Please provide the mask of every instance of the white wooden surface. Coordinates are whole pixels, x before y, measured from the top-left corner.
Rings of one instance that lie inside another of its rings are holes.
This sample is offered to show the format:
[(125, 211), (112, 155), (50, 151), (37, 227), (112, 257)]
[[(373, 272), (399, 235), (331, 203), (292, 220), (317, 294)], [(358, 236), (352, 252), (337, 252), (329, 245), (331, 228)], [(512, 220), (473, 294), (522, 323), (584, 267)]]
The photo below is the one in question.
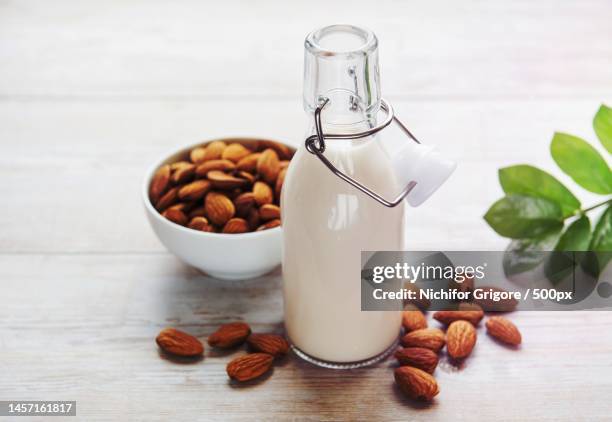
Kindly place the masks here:
[[(504, 349), (481, 334), (474, 356), (459, 370), (443, 363), (436, 372), (442, 392), (433, 404), (422, 407), (403, 399), (393, 386), (390, 360), (371, 369), (339, 373), (314, 368), (291, 358), (263, 382), (239, 388), (227, 383), (224, 367), (231, 356), (208, 351), (203, 362), (177, 365), (160, 357), (152, 339), (163, 326), (176, 325), (203, 338), (224, 320), (245, 319), (257, 330), (282, 330), (281, 272), (245, 283), (224, 283), (203, 277), (169, 255), (148, 228), (140, 202), (140, 186), (145, 169), (163, 153), (200, 139), (234, 134), (271, 136), (297, 144), (302, 137), (301, 84), (302, 39), (311, 28), (335, 22), (350, 22), (370, 26), (380, 38), (384, 94), (421, 139), (437, 144), (461, 163), (455, 175), (426, 206), (409, 211), (411, 248), (460, 249), (500, 249), (506, 245), (480, 218), (490, 203), (501, 195), (496, 178), (497, 167), (523, 162), (544, 166), (573, 186), (553, 165), (547, 146), (555, 129), (594, 139), (590, 121), (600, 102), (612, 103), (612, 4), (608, 1), (388, 1), (370, 2), (133, 1), (109, 0), (102, 2), (0, 1), (0, 250), (0, 399), (77, 399), (80, 420), (344, 420), (612, 420), (612, 315), (608, 313), (524, 313), (511, 316), (524, 331), (525, 346), (519, 351)], [(575, 189), (588, 205), (596, 198)]]

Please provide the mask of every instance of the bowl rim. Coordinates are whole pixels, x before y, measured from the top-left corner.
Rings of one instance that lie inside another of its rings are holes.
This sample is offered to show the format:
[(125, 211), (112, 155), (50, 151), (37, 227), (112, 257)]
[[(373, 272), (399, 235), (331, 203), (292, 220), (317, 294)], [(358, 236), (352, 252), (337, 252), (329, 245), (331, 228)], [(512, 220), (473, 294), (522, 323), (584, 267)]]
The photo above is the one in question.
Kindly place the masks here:
[(255, 231), (235, 234), (206, 232), (192, 229), (172, 222), (162, 216), (154, 207), (149, 198), (149, 186), (152, 178), (157, 169), (167, 161), (169, 157), (182, 153), (195, 147), (215, 141), (226, 141), (230, 140), (241, 141), (254, 141), (263, 140), (276, 142), (297, 150), (295, 146), (271, 138), (263, 137), (241, 136), (225, 136), (227, 137), (214, 138), (197, 142), (174, 150), (173, 152), (165, 153), (152, 164), (146, 171), (141, 190), (142, 198), (145, 208), (149, 214), (153, 215), (155, 219), (172, 228), (183, 232), (197, 236), (213, 238), (235, 239), (271, 236), (281, 230), (282, 226), (260, 231)]

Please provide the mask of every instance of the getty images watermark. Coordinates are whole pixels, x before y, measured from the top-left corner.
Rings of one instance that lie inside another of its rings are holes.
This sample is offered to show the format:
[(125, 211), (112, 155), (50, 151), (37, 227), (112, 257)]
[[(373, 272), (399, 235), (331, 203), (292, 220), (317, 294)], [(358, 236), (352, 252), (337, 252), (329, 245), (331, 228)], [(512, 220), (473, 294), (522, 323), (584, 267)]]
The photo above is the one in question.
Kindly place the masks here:
[(408, 301), (427, 301), (431, 310), (455, 310), (459, 302), (472, 302), (490, 304), (491, 310), (612, 310), (612, 270), (606, 267), (612, 257), (612, 253), (576, 252), (550, 252), (454, 251), (450, 252), (430, 251), (389, 251), (375, 252), (362, 252), (361, 267), (361, 294), (362, 310), (398, 310)]

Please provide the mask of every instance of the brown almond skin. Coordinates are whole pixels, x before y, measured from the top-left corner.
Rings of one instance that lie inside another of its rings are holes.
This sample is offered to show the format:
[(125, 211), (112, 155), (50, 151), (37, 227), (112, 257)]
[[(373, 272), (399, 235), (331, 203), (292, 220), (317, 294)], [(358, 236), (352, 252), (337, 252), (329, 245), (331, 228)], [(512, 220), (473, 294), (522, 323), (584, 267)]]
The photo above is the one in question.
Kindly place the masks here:
[(187, 225), (188, 221), (188, 219), (186, 215), (180, 210), (175, 208), (170, 208), (162, 212), (162, 216), (176, 224), (182, 225), (183, 226)]
[(289, 166), (290, 162), (289, 160), (281, 160), (279, 164), (281, 170), (285, 169)]
[(234, 189), (244, 187), (250, 184), (249, 181), (223, 172), (219, 170), (214, 170), (207, 173), (206, 178), (211, 182), (213, 187), (219, 189)]
[(190, 158), (191, 162), (195, 164), (199, 164), (204, 161), (206, 154), (206, 148), (204, 147), (196, 147), (190, 151)]
[(434, 313), (433, 318), (446, 325), (450, 325), (453, 321), (464, 320), (469, 322), (475, 326), (477, 326), (484, 316), (484, 312), (480, 308), (479, 310), (475, 307), (481, 308), (477, 305), (474, 304), (474, 310), (456, 310), (438, 311)]
[(518, 346), (522, 341), (522, 337), (520, 332), (516, 326), (512, 322), (505, 318), (500, 316), (495, 316), (487, 319), (486, 324), (487, 333), (491, 336), (504, 343), (514, 346)]
[(281, 224), (281, 220), (279, 219), (273, 219), (275, 220), (268, 221), (268, 222), (264, 224), (259, 226), (256, 230), (256, 231), (260, 231), (270, 229), (277, 227), (279, 227)]
[(260, 176), (268, 183), (273, 185), (275, 182), (280, 170), (280, 163), (276, 152), (273, 148), (268, 148), (262, 152), (258, 160), (257, 165), (257, 171)]
[(237, 163), (243, 158), (251, 154), (253, 152), (241, 144), (237, 143), (232, 143), (225, 148), (222, 155), (223, 159), (231, 161)]
[(445, 335), (441, 330), (434, 328), (426, 328), (413, 331), (408, 333), (401, 338), (401, 344), (406, 347), (423, 347), (438, 352), (445, 344)]
[(222, 226), (234, 216), (235, 212), (235, 208), (233, 202), (225, 195), (215, 192), (210, 192), (205, 199), (205, 209), (208, 219), (213, 223), (219, 226)]
[(203, 205), (201, 206), (193, 209), (189, 212), (188, 216), (190, 220), (196, 217), (206, 217), (206, 214), (204, 206)]
[(159, 200), (155, 205), (155, 206), (158, 211), (163, 211), (169, 207), (177, 202), (179, 198), (178, 195), (179, 187), (174, 187), (167, 191)]
[(463, 359), (470, 355), (476, 343), (477, 335), (474, 325), (467, 321), (459, 320), (451, 323), (448, 328), (446, 333), (447, 351), (450, 356), (455, 359)]
[(213, 333), (207, 339), (209, 345), (218, 348), (228, 348), (236, 346), (243, 343), (251, 333), (250, 326), (243, 322), (233, 322), (221, 326)]
[(425, 297), (421, 298), (420, 294), (421, 288), (413, 283), (405, 282), (403, 288), (407, 290), (414, 291), (415, 299), (411, 300), (409, 299), (405, 300), (404, 304), (412, 304), (416, 306), (423, 311), (426, 311), (431, 305), (431, 301)]
[(256, 180), (256, 177), (252, 174), (248, 172), (244, 171), (238, 171), (236, 174), (237, 177), (247, 180), (249, 183), (249, 184), (253, 184)]
[(229, 362), (226, 368), (227, 374), (231, 379), (242, 382), (252, 380), (261, 376), (271, 369), (273, 364), (274, 356), (266, 353), (253, 353), (238, 357)]
[(217, 170), (220, 171), (233, 171), (236, 167), (232, 161), (221, 159), (212, 160), (206, 161), (199, 165), (198, 165), (194, 172), (200, 177), (204, 177), (211, 171)]
[(253, 208), (251, 208), (246, 219), (249, 225), (249, 228), (253, 231), (254, 231), (259, 227), (260, 223), (259, 213), (257, 209)]
[(249, 225), (247, 221), (241, 218), (232, 218), (225, 224), (222, 230), (222, 233), (231, 234), (236, 234), (245, 233), (249, 231)]
[(156, 338), (156, 342), (161, 349), (165, 352), (172, 355), (186, 357), (194, 357), (202, 355), (204, 351), (204, 346), (198, 339), (182, 331), (172, 328), (166, 328), (160, 332)]
[(394, 356), (403, 367), (404, 365), (411, 366), (421, 369), (431, 374), (433, 374), (438, 363), (438, 355), (430, 349), (417, 347), (410, 347), (408, 348), (398, 349)]
[(273, 149), (281, 160), (290, 160), (293, 155), (293, 151), (288, 146), (278, 142), (263, 140), (259, 140), (259, 149), (264, 150), (269, 148)]
[(439, 392), (439, 388), (437, 383), (433, 376), (421, 369), (409, 366), (400, 366), (394, 370), (395, 381), (403, 392), (409, 397), (415, 400), (424, 401), (431, 401)]
[(281, 215), (281, 210), (277, 205), (271, 204), (263, 204), (259, 209), (259, 213), (260, 217), (263, 221), (267, 221), (276, 219), (280, 219)]
[(408, 304), (402, 314), (402, 325), (408, 332), (417, 330), (427, 328), (427, 321), (424, 314), (413, 304)]
[(275, 195), (279, 202), (280, 203), (281, 194), (282, 192), (282, 188), (286, 174), (287, 171), (285, 167), (279, 171), (279, 172), (275, 185)]
[(200, 216), (196, 216), (189, 221), (188, 227), (195, 230), (207, 232), (214, 232), (214, 228), (213, 226), (209, 224), (208, 220), (204, 217)]
[(274, 197), (272, 190), (268, 184), (261, 181), (256, 181), (253, 186), (253, 192), (255, 200), (259, 206), (273, 203)]
[(183, 184), (189, 182), (193, 178), (195, 174), (195, 170), (196, 166), (193, 164), (185, 161), (172, 164), (171, 168), (172, 170), (172, 174), (171, 179), (174, 184)]
[(171, 174), (170, 165), (163, 165), (157, 170), (152, 179), (149, 190), (149, 196), (152, 204), (156, 204), (165, 192), (169, 185), (170, 179)]
[(223, 151), (227, 148), (227, 144), (222, 141), (214, 141), (206, 145), (205, 149), (205, 153), (202, 161), (206, 161), (218, 159), (222, 158)]
[(206, 193), (210, 191), (211, 187), (211, 183), (206, 180), (197, 180), (184, 186), (179, 189), (178, 195), (181, 200), (188, 201), (196, 201), (204, 197)]
[(236, 210), (236, 215), (243, 217), (247, 217), (250, 211), (255, 204), (255, 198), (253, 192), (246, 192), (241, 194), (234, 199), (234, 203)]
[[(518, 305), (518, 301), (515, 299), (507, 299), (496, 302), (490, 299), (478, 299), (474, 298), (472, 302), (477, 304), (486, 312), (510, 312), (515, 310)], [(491, 286), (477, 286), (476, 289), (482, 289), (485, 291), (502, 292), (507, 291), (499, 287)]]
[(285, 338), (276, 334), (251, 334), (247, 340), (247, 343), (251, 349), (260, 352), (267, 353), (276, 357), (280, 357), (286, 354), (289, 349), (289, 344)]
[(256, 171), (257, 166), (257, 162), (261, 154), (262, 153), (253, 153), (240, 159), (236, 165), (237, 169), (243, 171), (252, 172)]

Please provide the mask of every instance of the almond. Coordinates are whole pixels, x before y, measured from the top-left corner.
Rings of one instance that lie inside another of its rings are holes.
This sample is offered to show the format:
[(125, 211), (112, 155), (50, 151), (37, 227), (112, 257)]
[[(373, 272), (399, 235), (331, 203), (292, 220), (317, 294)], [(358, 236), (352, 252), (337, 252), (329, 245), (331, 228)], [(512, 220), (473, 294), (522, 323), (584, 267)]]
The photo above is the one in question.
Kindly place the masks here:
[(187, 224), (188, 220), (187, 216), (180, 210), (175, 208), (169, 208), (162, 213), (162, 216), (176, 224), (178, 224), (184, 226)]
[(286, 145), (282, 144), (278, 142), (264, 140), (260, 140), (258, 145), (259, 149), (264, 150), (270, 148), (274, 150), (277, 154), (280, 159), (284, 160), (288, 160), (293, 156), (293, 151)]
[(172, 173), (171, 179), (174, 184), (182, 184), (187, 182), (191, 180), (195, 173), (195, 165), (185, 161), (181, 162), (175, 163), (171, 165)]
[(172, 328), (166, 328), (160, 332), (156, 338), (156, 342), (163, 351), (169, 354), (185, 357), (193, 357), (202, 355), (204, 351), (204, 348), (201, 342), (196, 338), (182, 331)]
[(188, 227), (195, 230), (207, 232), (214, 232), (214, 227), (209, 224), (208, 220), (204, 217), (200, 216), (196, 216), (189, 221)]
[(213, 160), (206, 161), (199, 165), (198, 165), (194, 172), (200, 177), (205, 177), (209, 172), (214, 170), (225, 171), (231, 171), (236, 168), (235, 164), (231, 161), (222, 159), (215, 159)]
[(169, 185), (171, 171), (170, 169), (170, 165), (163, 165), (157, 170), (152, 179), (149, 189), (149, 196), (152, 204), (156, 204), (165, 192)]
[(426, 328), (413, 331), (408, 333), (401, 338), (402, 345), (406, 347), (424, 347), (437, 352), (445, 345), (445, 335), (441, 330), (433, 328)]
[(212, 183), (213, 187), (220, 189), (234, 189), (238, 188), (243, 187), (249, 184), (247, 180), (230, 175), (218, 170), (214, 170), (207, 173), (207, 179)]
[(279, 164), (280, 169), (286, 169), (289, 165), (290, 161), (288, 160), (281, 160)]
[(449, 285), (449, 289), (453, 289), (458, 291), (459, 292), (463, 292), (470, 293), (470, 296), (474, 288), (474, 279), (473, 275), (466, 275), (466, 278), (462, 282), (454, 281)]
[(277, 177), (280, 170), (279, 164), (280, 165), (277, 153), (273, 149), (269, 148), (262, 152), (257, 162), (257, 172), (262, 176), (263, 180), (271, 184), (275, 183)]
[(237, 162), (236, 166), (238, 170), (250, 172), (254, 172), (257, 167), (257, 162), (261, 154), (262, 153), (253, 153), (244, 157)]
[(178, 194), (179, 188), (175, 187), (167, 191), (158, 201), (155, 206), (158, 211), (162, 211), (166, 209), (178, 201)]
[(417, 330), (427, 328), (427, 322), (424, 314), (413, 304), (408, 304), (402, 314), (402, 325), (408, 332)]
[(405, 365), (415, 367), (424, 370), (432, 375), (438, 363), (438, 355), (430, 349), (417, 347), (410, 347), (397, 350), (394, 356), (402, 366)]
[(253, 192), (255, 200), (259, 206), (273, 203), (273, 199), (274, 199), (272, 190), (269, 185), (261, 181), (257, 181), (253, 186)]
[(206, 145), (205, 150), (204, 156), (201, 162), (198, 162), (198, 164), (205, 161), (214, 160), (222, 158), (223, 151), (226, 149), (227, 145), (222, 141), (214, 141)]
[(409, 397), (416, 400), (427, 401), (431, 401), (439, 392), (439, 388), (435, 379), (428, 373), (420, 369), (409, 366), (402, 366), (395, 369), (394, 373), (395, 381), (403, 392)]
[(236, 174), (237, 177), (247, 180), (249, 183), (249, 184), (253, 184), (256, 180), (256, 177), (252, 174), (246, 171), (238, 171)]
[(459, 320), (451, 323), (448, 328), (446, 335), (447, 347), (448, 354), (455, 359), (461, 359), (467, 357), (472, 351), (476, 343), (477, 336), (475, 328), (469, 321)]
[(236, 215), (243, 217), (248, 216), (249, 212), (255, 204), (255, 198), (253, 192), (246, 192), (241, 194), (234, 199), (234, 203), (236, 210)]
[(455, 321), (462, 320), (468, 321), (475, 326), (477, 326), (484, 316), (484, 313), (481, 308), (477, 305), (473, 303), (474, 309), (472, 310), (455, 310), (439, 311), (433, 314), (433, 318), (437, 320), (443, 324), (448, 325)]
[(264, 224), (259, 226), (256, 230), (256, 231), (260, 231), (270, 229), (277, 227), (279, 227), (281, 224), (281, 220), (279, 219), (273, 219), (275, 220), (268, 221), (268, 222)]
[(188, 201), (196, 201), (204, 197), (211, 188), (211, 182), (204, 180), (197, 180), (184, 186), (179, 189), (178, 195), (181, 200)]
[(246, 219), (249, 225), (250, 229), (254, 231), (255, 230), (259, 227), (260, 223), (259, 213), (257, 209), (253, 208), (251, 208)]
[(487, 329), (487, 333), (498, 340), (507, 344), (516, 346), (522, 343), (522, 337), (520, 332), (516, 326), (512, 322), (505, 318), (500, 316), (489, 317), (485, 324)]
[(249, 231), (249, 225), (247, 221), (241, 218), (232, 218), (223, 226), (222, 233), (230, 234), (234, 234), (245, 233)]
[(215, 192), (210, 192), (205, 199), (205, 209), (208, 219), (217, 225), (222, 226), (235, 215), (235, 208), (233, 202), (225, 195)]
[(206, 215), (205, 209), (204, 206), (200, 206), (191, 210), (188, 215), (189, 219), (193, 219), (195, 217), (205, 217)]
[(287, 169), (281, 169), (278, 175), (275, 185), (275, 195), (279, 202), (280, 203), (281, 194), (282, 190), (282, 185), (283, 185)]
[(251, 154), (253, 152), (241, 144), (237, 143), (232, 143), (225, 148), (222, 155), (222, 159), (233, 161), (231, 162), (237, 163), (243, 158)]
[(289, 351), (289, 344), (286, 339), (279, 335), (275, 334), (253, 334), (248, 337), (247, 343), (250, 347), (252, 349), (258, 352), (267, 353), (276, 357), (284, 356)]
[(416, 306), (423, 311), (426, 311), (431, 305), (431, 301), (427, 298), (421, 296), (421, 288), (413, 283), (409, 282), (404, 282), (403, 288), (409, 291), (413, 291), (414, 299), (407, 299), (403, 302), (406, 304), (412, 304)]
[(197, 164), (198, 164), (204, 161), (206, 154), (206, 148), (204, 147), (197, 147), (193, 149), (192, 149), (190, 153), (190, 159), (192, 163)]
[(265, 204), (260, 207), (259, 212), (260, 218), (265, 221), (276, 219), (280, 219), (281, 213), (280, 209), (277, 205), (269, 204)]
[(253, 353), (238, 357), (229, 362), (226, 368), (227, 374), (231, 379), (242, 382), (251, 380), (259, 377), (271, 369), (272, 367), (274, 357), (272, 355), (265, 353)]
[(220, 348), (229, 348), (243, 343), (249, 335), (251, 331), (248, 324), (241, 322), (235, 322), (222, 325), (219, 329), (210, 335), (207, 340), (210, 346)]
[[(516, 310), (514, 309), (518, 306), (518, 302), (515, 298), (503, 299), (497, 302), (491, 299), (478, 299), (474, 298), (473, 302), (479, 305), (486, 312), (510, 312)], [(486, 292), (507, 292), (503, 289), (498, 287), (486, 286), (481, 287), (477, 287), (477, 289), (481, 289)]]

